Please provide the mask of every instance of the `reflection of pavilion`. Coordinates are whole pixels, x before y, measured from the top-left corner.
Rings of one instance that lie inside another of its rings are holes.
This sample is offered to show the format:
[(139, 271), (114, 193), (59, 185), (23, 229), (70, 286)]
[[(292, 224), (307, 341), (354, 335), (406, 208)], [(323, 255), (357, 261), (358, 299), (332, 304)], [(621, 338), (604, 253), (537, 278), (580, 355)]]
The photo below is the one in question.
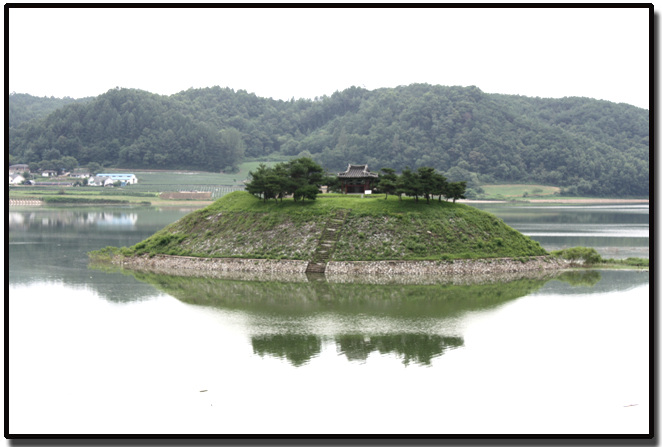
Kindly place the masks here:
[(376, 179), (378, 178), (378, 174), (370, 172), (367, 165), (353, 165), (349, 164), (346, 171), (337, 174), (341, 187), (341, 191), (346, 194), (353, 193), (358, 193), (363, 194), (372, 190)]

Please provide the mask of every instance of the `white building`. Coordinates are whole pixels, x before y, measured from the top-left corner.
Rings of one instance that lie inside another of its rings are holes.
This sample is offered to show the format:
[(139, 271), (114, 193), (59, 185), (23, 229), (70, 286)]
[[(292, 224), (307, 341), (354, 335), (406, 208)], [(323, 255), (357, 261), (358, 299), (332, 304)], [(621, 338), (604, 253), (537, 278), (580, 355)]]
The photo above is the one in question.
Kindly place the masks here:
[(99, 175), (99, 176), (90, 177), (88, 184), (90, 186), (112, 186), (114, 185), (114, 181), (110, 178), (107, 176), (103, 176)]
[(21, 184), (25, 179), (23, 176), (17, 173), (12, 173), (10, 174), (9, 175), (9, 184)]
[(137, 178), (134, 174), (124, 173), (100, 173), (96, 175), (110, 178), (114, 181), (119, 181), (123, 184), (135, 184), (138, 182)]

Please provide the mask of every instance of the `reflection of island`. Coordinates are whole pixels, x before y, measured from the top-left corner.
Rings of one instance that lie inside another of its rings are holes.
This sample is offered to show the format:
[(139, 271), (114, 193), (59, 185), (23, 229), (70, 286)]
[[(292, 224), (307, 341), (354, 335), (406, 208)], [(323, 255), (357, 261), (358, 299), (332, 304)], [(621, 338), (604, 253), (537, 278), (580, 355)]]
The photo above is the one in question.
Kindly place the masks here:
[[(285, 359), (295, 366), (301, 366), (320, 354), (324, 340), (333, 340), (339, 353), (351, 361), (365, 361), (371, 353), (394, 354), (400, 357), (405, 365), (413, 363), (425, 365), (448, 350), (463, 346), (463, 338), (454, 335), (454, 321), (464, 313), (489, 309), (541, 290), (547, 284), (561, 284), (574, 289), (576, 293), (588, 293), (603, 276), (619, 275), (617, 271), (598, 271), (559, 272), (509, 281), (474, 284), (378, 284), (342, 282), (334, 283), (321, 280), (280, 282), (276, 281), (254, 281), (156, 274), (143, 271), (126, 270), (125, 273), (147, 283), (185, 303), (207, 306), (241, 313), (248, 326), (254, 354)], [(615, 282), (608, 287), (616, 290), (619, 283)], [(640, 281), (645, 282), (648, 275), (642, 275)]]
[(338, 351), (349, 360), (365, 360), (371, 352), (401, 356), (405, 365), (416, 363), (426, 365), (449, 349), (462, 346), (463, 338), (454, 336), (453, 321), (460, 315), (469, 311), (488, 309), (538, 290), (548, 279), (521, 279), (510, 282), (468, 285), (440, 284), (398, 284), (332, 283), (321, 281), (300, 282), (244, 281), (209, 278), (172, 276), (128, 270), (127, 273), (186, 303), (209, 306), (241, 313), (247, 324), (255, 354), (286, 359), (294, 366), (301, 366), (320, 354), (324, 340), (334, 340)]
[(443, 284), (397, 284), (333, 283), (318, 281), (304, 282), (246, 281), (212, 278), (165, 275), (141, 271), (125, 270), (124, 272), (146, 282), (186, 303), (243, 311), (255, 315), (308, 316), (315, 313), (330, 311), (340, 315), (370, 315), (393, 318), (433, 318), (454, 316), (470, 310), (485, 309), (531, 293), (538, 289), (553, 277), (549, 275), (539, 278), (524, 278), (512, 281), (467, 285)]

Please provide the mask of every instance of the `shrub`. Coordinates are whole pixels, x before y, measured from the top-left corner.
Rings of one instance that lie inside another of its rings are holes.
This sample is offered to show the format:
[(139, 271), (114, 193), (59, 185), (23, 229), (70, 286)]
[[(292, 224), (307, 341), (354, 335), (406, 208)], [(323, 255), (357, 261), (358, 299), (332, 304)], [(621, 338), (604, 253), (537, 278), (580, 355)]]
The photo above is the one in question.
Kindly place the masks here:
[(594, 248), (582, 247), (574, 247), (571, 248), (555, 251), (551, 254), (568, 260), (583, 260), (585, 264), (594, 264), (602, 262), (602, 258), (597, 252)]

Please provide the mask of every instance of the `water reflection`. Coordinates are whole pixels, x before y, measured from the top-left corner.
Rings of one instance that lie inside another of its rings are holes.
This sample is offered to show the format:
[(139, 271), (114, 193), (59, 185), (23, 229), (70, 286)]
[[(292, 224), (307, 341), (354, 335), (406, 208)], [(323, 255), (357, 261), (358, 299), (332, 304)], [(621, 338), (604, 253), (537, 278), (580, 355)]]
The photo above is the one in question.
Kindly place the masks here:
[[(611, 291), (635, 287), (648, 281), (648, 273), (634, 275), (627, 271), (574, 270), (557, 272), (546, 272), (482, 277), (460, 276), (431, 282), (430, 278), (417, 278), (422, 284), (398, 282), (393, 278), (381, 278), (382, 283), (377, 283), (377, 277), (332, 277), (295, 275), (282, 277), (288, 281), (266, 280), (260, 276), (236, 278), (237, 274), (230, 274), (230, 278), (167, 275), (148, 271), (122, 270), (121, 276), (130, 275), (185, 303), (241, 313), (255, 355), (283, 359), (298, 367), (319, 356), (326, 342), (335, 344), (336, 351), (350, 361), (365, 361), (373, 353), (398, 357), (406, 367), (411, 364), (426, 365), (449, 350), (463, 347), (464, 341), (456, 324), (465, 313), (491, 309), (524, 296), (552, 291), (556, 293), (592, 293), (595, 288)], [(416, 278), (402, 277), (412, 283)]]
[(319, 355), (322, 349), (322, 338), (312, 335), (284, 334), (274, 334), (270, 335), (253, 336), (251, 340), (253, 348), (253, 352), (261, 356), (270, 355), (279, 358), (286, 358), (293, 366), (301, 366), (307, 363), (310, 359)]
[(58, 228), (71, 227), (75, 228), (90, 227), (101, 227), (106, 230), (111, 230), (116, 227), (131, 228), (135, 228), (138, 218), (137, 213), (128, 211), (121, 212), (115, 211), (83, 211), (61, 210), (57, 211), (49, 210), (47, 212), (39, 211), (21, 212), (17, 211), (8, 213), (8, 218), (9, 230), (14, 232), (21, 231), (36, 231), (34, 230), (46, 231), (50, 228)]
[(121, 275), (109, 275), (104, 271), (88, 269), (88, 252), (110, 245), (117, 246), (131, 246), (184, 215), (186, 211), (172, 210), (162, 211), (145, 207), (75, 207), (50, 209), (42, 208), (12, 211), (8, 212), (8, 223), (9, 279), (13, 285), (47, 282), (61, 283), (78, 288), (92, 289), (109, 300), (127, 301), (142, 300), (147, 292), (153, 295), (153, 288), (132, 278)]
[(567, 271), (563, 272), (555, 278), (568, 284), (572, 286), (583, 286), (592, 287), (596, 285), (600, 280), (602, 276), (600, 272), (596, 270), (575, 270), (573, 271)]
[(365, 361), (372, 352), (383, 354), (393, 353), (402, 358), (402, 363), (406, 366), (412, 362), (429, 366), (432, 359), (442, 355), (446, 350), (461, 347), (465, 343), (461, 337), (443, 336), (432, 334), (413, 334), (402, 333), (394, 334), (373, 336), (355, 335), (341, 335), (336, 337), (338, 352), (343, 354), (351, 361)]
[[(450, 279), (447, 283), (413, 284), (397, 283), (392, 279), (386, 284), (368, 283), (365, 277), (351, 283), (344, 277), (340, 283), (315, 277), (298, 281), (250, 281), (233, 279), (166, 275), (147, 271), (127, 271), (123, 274), (129, 274), (186, 303), (241, 313), (255, 355), (284, 359), (294, 366), (304, 365), (321, 353), (324, 343), (334, 343), (338, 353), (350, 361), (365, 361), (371, 353), (399, 357), (405, 366), (412, 364), (430, 365), (432, 360), (450, 349), (462, 347), (464, 342), (456, 325), (459, 317), (468, 312), (486, 310), (535, 292), (552, 278), (565, 279), (557, 273), (542, 273), (508, 281), (494, 279), (490, 282), (470, 284), (470, 277)], [(599, 280), (599, 274), (591, 276), (591, 280)]]
[(649, 257), (649, 205), (571, 205), (557, 206), (549, 205), (541, 206), (500, 204), (472, 204), (473, 206), (496, 215), (509, 225), (540, 243), (548, 251), (577, 246), (593, 247), (605, 258)]

